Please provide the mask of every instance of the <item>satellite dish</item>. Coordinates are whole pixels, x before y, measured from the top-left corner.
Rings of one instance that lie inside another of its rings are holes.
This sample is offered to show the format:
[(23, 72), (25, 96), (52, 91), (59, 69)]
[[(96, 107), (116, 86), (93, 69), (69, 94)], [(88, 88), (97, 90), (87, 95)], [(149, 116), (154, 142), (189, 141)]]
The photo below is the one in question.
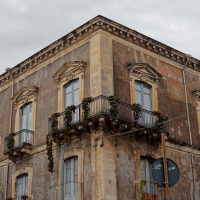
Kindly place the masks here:
[[(155, 182), (162, 187), (165, 187), (164, 181), (165, 183), (164, 169), (163, 158), (158, 158), (152, 165), (152, 174)], [(167, 160), (168, 177), (169, 187), (175, 186), (174, 185), (178, 182), (180, 175), (180, 173), (178, 167), (172, 160), (168, 159)]]

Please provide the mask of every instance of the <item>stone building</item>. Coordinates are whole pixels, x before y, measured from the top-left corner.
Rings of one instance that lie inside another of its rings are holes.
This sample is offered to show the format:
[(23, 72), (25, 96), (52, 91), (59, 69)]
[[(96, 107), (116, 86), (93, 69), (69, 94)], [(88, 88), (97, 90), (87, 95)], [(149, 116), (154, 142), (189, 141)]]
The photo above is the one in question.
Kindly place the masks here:
[[(113, 21), (101, 16), (97, 16), (81, 26), (33, 55), (14, 67), (8, 69), (0, 77), (0, 199), (12, 199), (59, 200), (63, 196), (68, 200), (126, 200), (141, 199), (140, 183), (144, 178), (147, 182), (143, 186), (143, 192), (149, 195), (148, 199), (161, 199), (164, 195), (163, 189), (154, 183), (151, 172), (151, 165), (155, 159), (162, 157), (162, 146), (160, 132), (155, 124), (157, 118), (152, 111), (158, 111), (169, 118), (164, 123), (163, 131), (165, 132), (167, 157), (176, 163), (180, 171), (180, 178), (177, 184), (169, 190), (170, 198), (179, 199), (192, 199), (192, 195), (199, 200), (200, 172), (200, 113), (196, 111), (200, 110), (200, 61), (166, 45)], [(48, 159), (46, 147), (46, 135), (52, 134), (52, 120), (57, 120), (53, 146), (54, 173), (48, 171)], [(109, 111), (110, 105), (108, 97), (113, 95), (121, 100), (117, 105), (118, 115), (115, 123)], [(76, 106), (75, 111), (72, 115), (72, 125), (66, 129), (63, 111), (72, 104)], [(81, 99), (92, 96), (93, 100), (87, 105), (90, 109), (88, 118), (83, 121), (84, 106)], [(141, 103), (142, 109), (138, 120), (131, 107), (135, 103)], [(54, 113), (62, 113), (55, 117)]]

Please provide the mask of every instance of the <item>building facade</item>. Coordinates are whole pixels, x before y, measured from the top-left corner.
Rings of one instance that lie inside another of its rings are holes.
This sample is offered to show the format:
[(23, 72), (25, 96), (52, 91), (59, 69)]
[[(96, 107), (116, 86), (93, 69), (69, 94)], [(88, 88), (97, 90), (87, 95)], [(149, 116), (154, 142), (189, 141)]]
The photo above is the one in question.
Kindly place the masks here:
[[(162, 123), (162, 129), (165, 133), (167, 157), (176, 163), (180, 172), (180, 178), (177, 184), (169, 189), (170, 199), (200, 199), (200, 115), (198, 111), (200, 107), (200, 61), (104, 17), (98, 16), (43, 49), (13, 68), (6, 69), (5, 73), (0, 76), (0, 179), (0, 199), (16, 199), (53, 200), (65, 199), (70, 200), (124, 200), (141, 199), (142, 194), (147, 199), (162, 199), (165, 191), (154, 182), (151, 172), (152, 163), (162, 156), (161, 130), (155, 124), (160, 118), (154, 111), (158, 111), (169, 118)], [(54, 130), (55, 135), (48, 140), (54, 140), (52, 148), (54, 166), (52, 169), (52, 157), (47, 157), (46, 135), (52, 135)], [(65, 108), (74, 104), (76, 109), (72, 113), (72, 125), (68, 123), (68, 129), (65, 128), (66, 122)], [(133, 103), (138, 103), (143, 107), (138, 116), (133, 109)], [(112, 95), (121, 99), (119, 103), (116, 97), (114, 104), (108, 100)], [(84, 117), (84, 106), (89, 107), (88, 116)], [(82, 103), (82, 98), (92, 97), (86, 104)], [(146, 180), (142, 186), (144, 191), (141, 190), (141, 180)], [(113, 108), (114, 116), (110, 113)], [(52, 120), (56, 120), (54, 125)], [(49, 168), (53, 171), (49, 173)]]

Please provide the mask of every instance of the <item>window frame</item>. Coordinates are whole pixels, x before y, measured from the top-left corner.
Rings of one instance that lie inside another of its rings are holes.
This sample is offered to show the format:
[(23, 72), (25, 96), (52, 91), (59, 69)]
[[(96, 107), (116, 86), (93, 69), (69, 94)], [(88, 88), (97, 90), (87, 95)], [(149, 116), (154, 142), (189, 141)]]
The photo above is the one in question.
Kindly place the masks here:
[[(148, 88), (150, 92), (150, 110), (148, 111), (152, 111), (152, 90), (151, 92), (152, 88), (151, 85), (150, 85), (146, 83), (141, 81), (135, 80), (135, 85), (137, 84), (141, 86), (141, 98), (142, 104), (141, 105), (143, 109), (148, 110), (144, 108), (144, 89), (143, 91), (144, 86), (148, 87)], [(136, 100), (136, 92), (135, 93), (135, 102)], [(135, 86), (135, 91), (137, 90)]]
[[(19, 197), (19, 200), (22, 195), (27, 195), (28, 191), (28, 174), (26, 173), (24, 174), (22, 174), (17, 177), (17, 188), (16, 186), (17, 194), (17, 200)], [(20, 197), (19, 195), (18, 197), (19, 193), (18, 195), (19, 190), (18, 186), (19, 187), (18, 181), (19, 183), (19, 179), (23, 178), (21, 179), (23, 179), (23, 189), (21, 190), (26, 190), (27, 191), (23, 191)], [(27, 183), (26, 180), (26, 176), (27, 178)], [(25, 186), (25, 189), (24, 188)]]
[(25, 168), (18, 170), (12, 175), (12, 198), (17, 198), (17, 178), (21, 176), (22, 175), (27, 174), (28, 176), (27, 192), (27, 196), (29, 197), (33, 197), (32, 192), (32, 182), (33, 172), (33, 168), (29, 167), (25, 167)]
[(58, 94), (58, 105), (57, 112), (61, 112), (60, 113), (64, 111), (64, 86), (71, 82), (72, 81), (78, 79), (79, 81), (79, 105), (84, 97), (84, 68), (86, 65), (86, 63), (82, 61), (71, 61), (63, 64), (62, 66), (53, 76), (57, 84)]
[[(78, 197), (78, 179), (77, 182), (77, 192), (74, 192), (75, 188), (75, 177), (76, 161), (77, 159), (77, 169), (78, 167), (78, 156), (74, 156), (76, 157), (67, 158), (69, 159), (65, 160), (64, 167), (64, 183), (66, 184), (64, 188), (64, 193), (66, 198), (67, 197), (69, 196), (67, 193), (66, 195), (67, 181), (67, 164), (70, 160), (71, 169), (70, 167), (70, 174), (71, 172), (70, 177), (71, 183), (70, 185), (70, 197), (72, 194), (72, 189), (74, 194), (73, 195), (77, 195)], [(78, 173), (77, 177), (79, 175)], [(72, 188), (73, 186), (73, 190)]]
[(159, 81), (162, 77), (162, 75), (160, 74), (148, 64), (146, 63), (131, 63), (126, 66), (128, 70), (130, 87), (130, 94), (131, 104), (136, 103), (135, 92), (135, 81), (141, 81), (151, 86), (152, 104), (152, 110), (154, 111), (158, 111), (158, 85)]
[[(64, 159), (65, 161), (71, 158), (78, 157), (78, 188), (78, 200), (83, 200), (83, 193), (84, 187), (83, 189), (84, 173), (84, 164), (83, 166), (84, 158), (84, 151), (81, 149), (73, 149), (66, 151), (64, 154)], [(61, 181), (61, 159), (59, 156), (58, 161), (58, 183), (62, 182)], [(57, 198), (60, 199), (60, 187), (59, 187), (57, 195)]]
[[(73, 90), (72, 94), (73, 92), (72, 97), (72, 104), (70, 105), (74, 105), (77, 106), (80, 102), (76, 105), (74, 103), (74, 85), (77, 81), (78, 83), (79, 86), (79, 80), (78, 78), (76, 79), (74, 79), (63, 86), (64, 88), (64, 108), (68, 107), (66, 105), (66, 95), (65, 91), (68, 86), (72, 85), (73, 89), (72, 92)], [(78, 88), (78, 90), (80, 90), (80, 85)], [(80, 94), (80, 91), (79, 92)]]

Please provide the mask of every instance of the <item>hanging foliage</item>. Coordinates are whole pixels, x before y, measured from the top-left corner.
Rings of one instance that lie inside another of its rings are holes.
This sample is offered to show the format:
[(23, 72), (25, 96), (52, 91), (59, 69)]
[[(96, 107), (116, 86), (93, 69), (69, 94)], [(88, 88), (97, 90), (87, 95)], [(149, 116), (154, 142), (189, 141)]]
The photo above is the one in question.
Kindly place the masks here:
[(53, 141), (52, 136), (47, 135), (46, 138), (46, 145), (48, 160), (48, 171), (53, 173), (54, 171), (54, 165), (53, 150)]
[(72, 112), (74, 112), (75, 114), (76, 106), (72, 105), (70, 106), (69, 106), (65, 109), (64, 116), (64, 125), (67, 130), (71, 129), (72, 125)]
[(117, 110), (117, 105), (120, 101), (121, 100), (117, 97), (112, 95), (108, 97), (108, 98), (110, 105), (109, 113), (110, 115), (110, 119), (113, 123), (116, 122), (117, 122), (119, 115), (118, 108)]
[(60, 115), (60, 113), (55, 113), (51, 115), (51, 119), (52, 117), (51, 122), (51, 134), (53, 138), (54, 140), (57, 134), (58, 130), (57, 125), (58, 127), (58, 118)]
[(141, 117), (142, 107), (139, 103), (135, 103), (131, 105), (131, 109), (133, 110), (133, 114), (135, 123), (138, 123)]
[(14, 147), (14, 143), (15, 141), (13, 137), (11, 136), (10, 135), (7, 139), (6, 144), (8, 151), (12, 149)]
[(82, 111), (83, 122), (86, 123), (88, 122), (89, 111), (90, 111), (89, 105), (93, 100), (92, 95), (91, 97), (83, 98), (82, 101), (81, 105), (83, 112)]
[(145, 183), (146, 185), (146, 180), (144, 178), (142, 181), (141, 179), (140, 186), (140, 192), (141, 196), (140, 200), (144, 200), (144, 192), (143, 187)]
[(157, 117), (156, 121), (155, 122), (156, 129), (158, 129), (160, 133), (161, 132), (162, 132), (164, 128), (164, 122), (168, 120), (168, 118), (164, 115), (162, 115), (162, 113), (158, 111), (153, 111), (153, 115)]

